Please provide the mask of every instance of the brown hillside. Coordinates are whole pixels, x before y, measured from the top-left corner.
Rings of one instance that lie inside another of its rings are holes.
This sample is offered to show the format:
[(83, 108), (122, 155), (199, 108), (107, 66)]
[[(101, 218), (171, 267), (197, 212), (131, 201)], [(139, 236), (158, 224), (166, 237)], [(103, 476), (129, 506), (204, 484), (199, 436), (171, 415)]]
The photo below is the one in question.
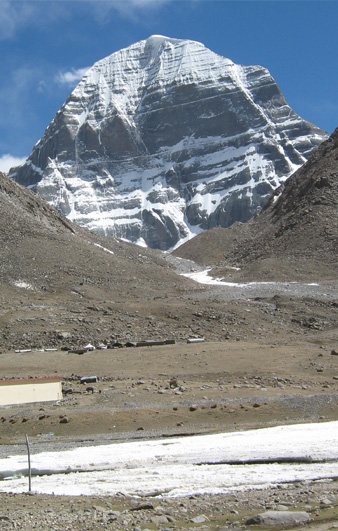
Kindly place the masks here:
[[(8, 179), (5, 175), (0, 174), (0, 246), (1, 250), (0, 275), (0, 346), (12, 347), (72, 345), (90, 341), (109, 341), (121, 337), (125, 339), (138, 339), (183, 333), (176, 325), (176, 332), (169, 326), (173, 320), (166, 317), (173, 302), (163, 305), (164, 294), (174, 301), (180, 296), (188, 283), (184, 278), (176, 275), (171, 267), (157, 253), (111, 238), (102, 238), (72, 224), (33, 193)], [(160, 329), (153, 322), (153, 314), (158, 318)]]

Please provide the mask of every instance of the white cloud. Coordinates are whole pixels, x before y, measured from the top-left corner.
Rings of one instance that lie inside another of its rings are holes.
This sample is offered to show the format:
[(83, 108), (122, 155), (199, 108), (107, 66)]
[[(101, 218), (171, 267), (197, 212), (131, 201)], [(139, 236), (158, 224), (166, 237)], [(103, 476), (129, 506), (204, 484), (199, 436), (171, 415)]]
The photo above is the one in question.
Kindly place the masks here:
[(29, 0), (0, 0), (0, 41), (13, 38), (21, 30), (28, 27), (32, 30), (36, 27), (48, 26), (50, 24), (54, 24), (57, 19), (67, 19), (69, 9), (64, 7), (67, 4), (72, 4), (72, 2), (59, 2), (51, 0), (40, 0), (35, 1)]
[(19, 10), (17, 5), (13, 2), (9, 0), (2, 0), (0, 3), (0, 40), (4, 40), (10, 38), (14, 35), (18, 28), (22, 27), (28, 20), (32, 19), (33, 12), (34, 10), (34, 6), (25, 2), (20, 2)]
[[(126, 19), (129, 19), (135, 21), (140, 20), (140, 16), (145, 16), (145, 11), (160, 9), (163, 5), (171, 3), (176, 0), (100, 0), (102, 1), (89, 0), (88, 3), (94, 8), (94, 15), (97, 21), (102, 24), (106, 23), (109, 19), (111, 13), (116, 13)], [(85, 2), (87, 0), (78, 0), (81, 2)]]
[(33, 67), (26, 65), (10, 72), (6, 78), (5, 76), (0, 85), (0, 127), (6, 127), (19, 124), (22, 120), (24, 115), (26, 114), (26, 119), (29, 118), (30, 107), (29, 106), (29, 96), (31, 93), (32, 87), (36, 86), (39, 78), (43, 75), (39, 68)]
[(174, 2), (176, 0), (63, 0), (0, 0), (0, 41), (13, 38), (21, 30), (28, 26), (31, 28), (36, 27), (47, 26), (50, 24), (55, 24), (55, 21), (61, 19), (67, 20), (82, 8), (91, 10), (94, 17), (98, 23), (105, 24), (110, 18), (110, 14), (114, 13), (128, 19), (136, 19), (147, 10), (156, 10), (167, 4)]
[(56, 77), (57, 81), (61, 84), (69, 85), (71, 86), (77, 84), (88, 70), (91, 67), (87, 67), (83, 68), (75, 69), (74, 68), (70, 71), (64, 72), (59, 72)]
[[(145, 7), (155, 5), (163, 4), (169, 1), (167, 0), (130, 0), (125, 2), (128, 3), (136, 7)], [(118, 3), (120, 2), (116, 2), (114, 3)]]
[(7, 173), (8, 172), (10, 168), (21, 165), (25, 162), (26, 158), (15, 157), (9, 154), (6, 154), (0, 157), (0, 171)]

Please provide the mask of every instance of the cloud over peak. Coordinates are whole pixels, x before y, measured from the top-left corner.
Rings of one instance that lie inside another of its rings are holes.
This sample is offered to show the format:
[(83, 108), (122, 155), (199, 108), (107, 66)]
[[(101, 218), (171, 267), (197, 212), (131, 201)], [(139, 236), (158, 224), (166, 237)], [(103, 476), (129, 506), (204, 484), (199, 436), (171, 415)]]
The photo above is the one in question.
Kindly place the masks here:
[(72, 86), (77, 84), (82, 78), (88, 70), (91, 67), (84, 67), (86, 68), (82, 68), (76, 69), (74, 68), (69, 71), (63, 72), (59, 72), (56, 77), (57, 82), (64, 85)]
[(10, 168), (18, 166), (24, 163), (26, 159), (26, 158), (19, 157), (15, 157), (9, 154), (6, 154), (0, 157), (0, 171), (6, 173), (10, 170)]

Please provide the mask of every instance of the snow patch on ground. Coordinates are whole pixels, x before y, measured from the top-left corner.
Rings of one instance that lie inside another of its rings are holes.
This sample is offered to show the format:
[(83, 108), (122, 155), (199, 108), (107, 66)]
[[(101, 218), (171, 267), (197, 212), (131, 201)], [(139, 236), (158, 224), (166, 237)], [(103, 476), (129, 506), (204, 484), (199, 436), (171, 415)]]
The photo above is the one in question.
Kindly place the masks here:
[(94, 243), (95, 246), (100, 248), (106, 252), (113, 255), (114, 253), (114, 252), (100, 245), (101, 244)]
[[(211, 285), (217, 285), (233, 287), (237, 287), (262, 286), (274, 286), (287, 287), (291, 284), (296, 284), (296, 282), (253, 282), (241, 283), (229, 282), (209, 276), (209, 272), (212, 270), (209, 267), (208, 269), (201, 271), (196, 272), (184, 273), (182, 275), (195, 281), (202, 284)], [(312, 286), (319, 286), (319, 283), (307, 283), (303, 285)], [(237, 270), (239, 268), (231, 268)]]
[[(262, 488), (278, 483), (330, 478), (337, 475), (338, 447), (338, 421), (325, 423), (292, 425), (238, 432), (155, 440), (147, 440), (79, 448), (62, 452), (45, 452), (32, 455), (32, 470), (42, 476), (32, 478), (33, 490), (41, 493), (73, 495), (113, 495), (120, 492), (136, 495), (144, 495), (152, 491), (171, 497), (201, 493), (219, 493), (238, 489), (242, 490), (258, 487)], [(0, 477), (7, 479), (0, 482), (0, 492), (27, 492), (27, 478), (21, 477), (27, 470), (27, 457), (22, 455), (0, 459)], [(267, 458), (272, 464), (225, 464), (231, 461), (247, 461)], [(286, 463), (285, 458), (294, 459), (294, 463)], [(304, 459), (308, 459), (310, 463), (303, 463)]]
[(16, 281), (13, 282), (13, 283), (16, 287), (29, 290), (34, 290), (35, 288), (30, 284), (24, 281), (20, 280)]

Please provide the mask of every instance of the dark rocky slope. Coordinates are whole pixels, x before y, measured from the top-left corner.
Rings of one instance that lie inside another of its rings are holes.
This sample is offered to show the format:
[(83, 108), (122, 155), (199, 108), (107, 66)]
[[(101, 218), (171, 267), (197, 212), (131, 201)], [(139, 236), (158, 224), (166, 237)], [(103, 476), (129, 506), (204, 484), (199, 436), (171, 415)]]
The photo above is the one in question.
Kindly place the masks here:
[(214, 229), (198, 236), (175, 251), (175, 255), (192, 259), (204, 265), (217, 265), (219, 274), (229, 274), (229, 266), (241, 267), (241, 271), (233, 274), (239, 278), (266, 279), (286, 279), (290, 280), (301, 279), (337, 279), (338, 237), (338, 128), (327, 141), (322, 144), (305, 165), (294, 174), (282, 187), (277, 190), (261, 213), (248, 223), (237, 225), (229, 229)]

